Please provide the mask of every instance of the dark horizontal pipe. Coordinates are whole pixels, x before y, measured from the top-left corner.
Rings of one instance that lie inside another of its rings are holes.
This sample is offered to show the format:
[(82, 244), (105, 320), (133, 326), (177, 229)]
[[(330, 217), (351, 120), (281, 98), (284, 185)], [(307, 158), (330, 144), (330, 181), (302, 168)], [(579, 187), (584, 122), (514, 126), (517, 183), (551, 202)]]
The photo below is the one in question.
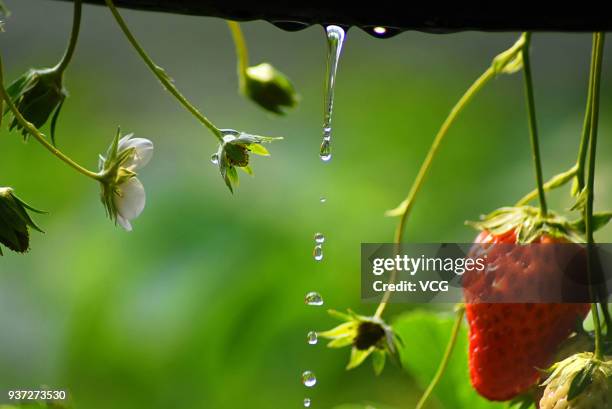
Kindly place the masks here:
[[(240, 21), (265, 20), (287, 30), (296, 30), (315, 24), (325, 25), (334, 24), (346, 27), (357, 26), (369, 30), (377, 26), (386, 27), (388, 35), (407, 30), (444, 33), (469, 30), (486, 31), (550, 31), (565, 32), (608, 31), (612, 29), (612, 18), (600, 9), (592, 7), (571, 7), (558, 3), (544, 15), (526, 11), (524, 6), (515, 5), (516, 11), (509, 10), (509, 4), (496, 3), (496, 8), (484, 8), (475, 4), (465, 4), (463, 8), (451, 7), (433, 2), (431, 7), (416, 6), (411, 2), (402, 2), (383, 0), (362, 4), (358, 2), (352, 2), (348, 5), (331, 1), (321, 4), (315, 2), (299, 0), (271, 1), (261, 0), (255, 1), (225, 0), (115, 0), (116, 6), (133, 9), (192, 15), (216, 17)], [(104, 4), (104, 0), (84, 0), (86, 4)]]

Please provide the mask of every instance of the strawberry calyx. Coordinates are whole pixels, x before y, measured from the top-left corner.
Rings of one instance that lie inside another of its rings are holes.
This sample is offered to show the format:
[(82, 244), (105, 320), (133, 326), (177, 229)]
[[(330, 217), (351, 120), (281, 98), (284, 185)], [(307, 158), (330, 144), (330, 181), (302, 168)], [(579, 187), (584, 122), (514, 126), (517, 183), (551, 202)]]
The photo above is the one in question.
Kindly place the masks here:
[[(549, 370), (550, 375), (546, 381), (542, 384), (546, 389), (540, 402), (540, 408), (555, 407), (556, 401), (559, 397), (557, 391), (562, 390), (563, 394), (563, 398), (567, 403), (578, 399), (580, 395), (591, 393), (599, 389), (609, 390), (610, 381), (612, 380), (612, 361), (598, 360), (592, 352), (586, 352), (573, 355), (553, 365)], [(595, 407), (603, 407), (599, 405)]]
[(468, 221), (467, 224), (479, 230), (488, 232), (495, 236), (503, 236), (511, 233), (514, 234), (516, 244), (521, 244), (532, 243), (544, 236), (550, 237), (561, 241), (565, 241), (575, 243), (585, 243), (584, 231), (580, 220), (576, 221), (569, 221), (565, 218), (550, 210), (544, 217), (541, 213), (539, 209), (531, 206), (519, 206), (517, 207), (503, 207), (481, 217), (480, 221)]

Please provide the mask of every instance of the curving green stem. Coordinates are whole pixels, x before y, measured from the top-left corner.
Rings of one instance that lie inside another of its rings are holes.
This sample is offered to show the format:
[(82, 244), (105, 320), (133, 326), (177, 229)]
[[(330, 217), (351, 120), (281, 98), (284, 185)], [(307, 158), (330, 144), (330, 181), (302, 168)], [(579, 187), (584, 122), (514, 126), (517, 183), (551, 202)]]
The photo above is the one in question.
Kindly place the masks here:
[[(594, 265), (593, 254), (594, 237), (593, 214), (595, 168), (599, 113), (600, 86), (604, 39), (604, 33), (595, 33), (595, 41), (592, 73), (593, 73), (591, 93), (591, 113), (589, 139), (588, 166), (588, 174), (586, 182), (587, 195), (584, 211), (585, 226), (588, 250), (587, 253), (587, 262), (589, 278), (592, 278), (592, 273)], [(597, 358), (603, 359), (602, 342), (602, 331), (597, 302), (591, 303), (591, 309), (595, 326), (595, 354)]]
[(0, 55), (0, 99), (4, 100), (12, 114), (22, 127), (28, 131), (40, 144), (61, 160), (80, 173), (88, 177), (98, 181), (102, 181), (103, 175), (101, 174), (90, 171), (77, 163), (50, 143), (46, 139), (45, 135), (40, 132), (36, 127), (25, 119), (19, 111), (9, 96), (4, 86), (3, 77), (3, 67), (2, 58)]
[[(549, 191), (562, 186), (566, 184), (574, 178), (577, 174), (578, 166), (574, 165), (573, 167), (566, 171), (556, 175), (543, 184), (543, 188), (545, 192)], [(538, 189), (536, 188), (524, 196), (517, 202), (515, 206), (522, 206), (527, 204), (531, 201), (537, 198), (539, 193)]]
[[(491, 79), (495, 77), (496, 73), (494, 67), (489, 67), (484, 73), (479, 76), (473, 84), (469, 87), (452, 109), (437, 133), (411, 187), (403, 205), (402, 211), (394, 236), (394, 242), (398, 244), (402, 242), (406, 222), (415, 200), (423, 184), (429, 170), (441, 144), (452, 125), (463, 110), (474, 97)], [(384, 311), (391, 295), (388, 291), (383, 296), (375, 314), (376, 317), (380, 317)], [(391, 271), (390, 283), (394, 281), (396, 276), (396, 270)]]
[(149, 56), (138, 42), (129, 29), (127, 25), (115, 6), (112, 0), (105, 0), (113, 16), (128, 40), (148, 67), (163, 85), (165, 89), (171, 93), (185, 109), (198, 119), (203, 125), (207, 127), (221, 143), (223, 140), (223, 134), (216, 126), (183, 96), (180, 92), (174, 85), (162, 67), (158, 66)]
[(235, 46), (237, 61), (237, 71), (239, 80), (239, 84), (240, 90), (243, 90), (246, 82), (246, 72), (248, 67), (249, 61), (248, 50), (245, 39), (240, 26), (238, 22), (232, 21), (228, 21), (227, 23), (232, 35), (232, 38)]
[(540, 205), (540, 212), (541, 216), (546, 217), (547, 213), (547, 207), (542, 172), (536, 117), (535, 102), (529, 55), (530, 47), (531, 33), (527, 32), (525, 35), (525, 44), (521, 51), (523, 60), (523, 67), (527, 107), (529, 123), (529, 128), (533, 159), (535, 170), (538, 194)]
[(422, 409), (429, 398), (440, 381), (449, 363), (456, 344), (465, 312), (465, 307), (461, 305), (457, 308), (455, 320), (451, 335), (442, 359), (434, 377), (421, 397), (416, 405), (415, 409)]
[(80, 30), (81, 19), (82, 5), (82, 0), (74, 0), (73, 19), (72, 28), (68, 44), (66, 49), (62, 58), (59, 62), (53, 69), (60, 73), (63, 73), (69, 64), (73, 56), (77, 43)]

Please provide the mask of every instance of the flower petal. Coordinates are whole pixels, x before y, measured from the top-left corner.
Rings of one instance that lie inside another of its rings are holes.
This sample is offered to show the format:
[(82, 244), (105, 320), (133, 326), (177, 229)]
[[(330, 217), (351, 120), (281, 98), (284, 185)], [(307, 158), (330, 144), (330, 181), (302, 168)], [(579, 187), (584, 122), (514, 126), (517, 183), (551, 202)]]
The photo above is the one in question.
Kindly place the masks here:
[(131, 138), (133, 133), (122, 138), (119, 143), (118, 150), (120, 152), (133, 148), (135, 149), (135, 153), (124, 163), (124, 167), (133, 170), (141, 168), (145, 166), (149, 162), (153, 155), (154, 147), (153, 143), (149, 140), (145, 138)]
[(115, 194), (114, 199), (115, 205), (118, 211), (118, 215), (127, 220), (128, 222), (138, 217), (144, 209), (146, 201), (146, 197), (144, 187), (140, 181), (136, 177), (132, 177), (118, 187), (119, 192)]
[(130, 222), (126, 219), (119, 215), (117, 215), (117, 221), (126, 231), (131, 232), (132, 230), (132, 226)]

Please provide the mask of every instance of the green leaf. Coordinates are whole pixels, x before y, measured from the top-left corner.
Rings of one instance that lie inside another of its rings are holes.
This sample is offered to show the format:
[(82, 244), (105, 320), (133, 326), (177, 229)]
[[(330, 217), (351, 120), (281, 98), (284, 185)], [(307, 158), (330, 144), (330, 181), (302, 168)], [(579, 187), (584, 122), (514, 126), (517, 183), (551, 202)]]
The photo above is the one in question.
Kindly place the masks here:
[[(454, 322), (454, 315), (443, 315), (426, 311), (416, 310), (404, 314), (398, 317), (393, 325), (393, 329), (404, 341), (404, 345), (400, 346), (400, 355), (403, 368), (412, 375), (416, 382), (423, 390), (428, 386), (436, 371), (448, 342)], [(472, 409), (499, 409), (504, 408), (506, 404), (490, 402), (478, 395), (471, 386), (468, 373), (467, 354), (467, 330), (462, 326), (454, 351), (444, 375), (433, 393), (432, 400), (438, 403), (437, 407), (443, 409), (467, 408)], [(436, 407), (434, 404), (428, 407)]]
[(594, 362), (590, 361), (587, 365), (582, 368), (574, 377), (572, 381), (568, 392), (568, 396), (567, 400), (570, 401), (572, 400), (582, 393), (593, 381), (593, 374), (597, 366)]

